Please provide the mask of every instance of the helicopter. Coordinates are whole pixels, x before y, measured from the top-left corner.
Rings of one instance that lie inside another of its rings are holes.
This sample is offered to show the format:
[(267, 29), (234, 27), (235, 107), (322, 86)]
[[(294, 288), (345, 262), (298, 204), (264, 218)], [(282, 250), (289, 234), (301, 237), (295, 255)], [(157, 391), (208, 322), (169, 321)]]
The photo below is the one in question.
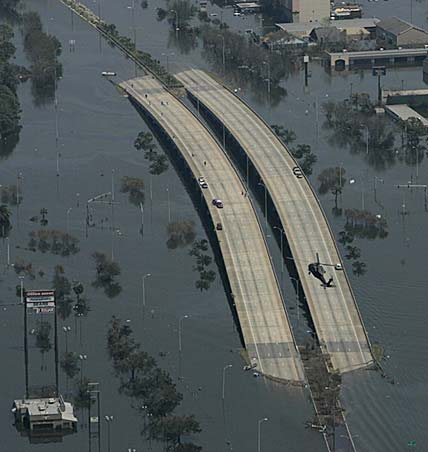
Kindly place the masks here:
[(342, 269), (341, 264), (331, 265), (333, 264), (321, 264), (319, 260), (319, 256), (316, 252), (317, 261), (308, 265), (308, 275), (312, 274), (313, 276), (321, 281), (324, 288), (334, 287), (333, 283), (333, 279), (331, 276), (327, 282), (324, 276), (326, 272), (323, 265), (328, 266), (334, 266), (336, 270)]

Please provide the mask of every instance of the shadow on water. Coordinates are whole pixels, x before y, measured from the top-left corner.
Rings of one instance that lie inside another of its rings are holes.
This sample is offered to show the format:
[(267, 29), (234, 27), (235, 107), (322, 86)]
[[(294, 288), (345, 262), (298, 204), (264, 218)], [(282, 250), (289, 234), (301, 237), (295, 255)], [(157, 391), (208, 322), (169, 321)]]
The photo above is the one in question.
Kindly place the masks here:
[[(233, 162), (240, 171), (245, 186), (248, 180), (249, 187), (257, 200), (262, 210), (267, 212), (267, 219), (274, 233), (274, 235), (279, 247), (281, 244), (281, 233), (282, 225), (277, 211), (267, 190), (266, 193), (261, 178), (256, 169), (233, 135), (226, 129), (224, 129), (224, 138), (227, 152)], [(313, 332), (315, 331), (311, 316), (308, 308), (303, 290), (291, 251), (285, 235), (284, 234), (282, 244), (284, 261), (298, 298), (299, 304), (297, 309), (301, 309), (306, 322), (305, 326), (306, 330)], [(215, 116), (200, 102), (189, 92), (188, 97), (192, 104), (196, 107), (215, 133), (219, 140), (223, 140), (223, 126), (219, 119)], [(287, 308), (293, 310), (295, 306), (290, 304)], [(315, 340), (315, 332), (313, 337)]]
[(211, 246), (218, 269), (235, 324), (239, 333), (240, 339), (244, 347), (244, 341), (237, 314), (234, 298), (224, 263), (214, 225), (211, 218), (208, 207), (202, 194), (198, 183), (190, 169), (186, 161), (173, 141), (156, 122), (149, 112), (142, 108), (140, 104), (131, 98), (128, 98), (130, 102), (138, 112), (162, 146), (176, 172), (183, 184), (191, 200), (200, 219)]

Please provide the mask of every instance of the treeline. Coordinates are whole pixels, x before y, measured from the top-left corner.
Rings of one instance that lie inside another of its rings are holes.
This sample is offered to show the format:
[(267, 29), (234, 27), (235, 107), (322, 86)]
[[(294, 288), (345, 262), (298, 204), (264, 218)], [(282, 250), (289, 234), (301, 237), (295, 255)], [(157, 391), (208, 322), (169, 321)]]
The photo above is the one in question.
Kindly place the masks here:
[(159, 367), (153, 357), (143, 350), (132, 336), (132, 330), (129, 325), (124, 324), (120, 319), (113, 317), (110, 322), (107, 337), (107, 351), (112, 362), (115, 373), (120, 379), (120, 391), (133, 399), (135, 405), (144, 417), (144, 426), (143, 433), (147, 435), (147, 439), (163, 442), (166, 446), (168, 451), (175, 452), (199, 452), (202, 448), (190, 442), (183, 442), (181, 437), (198, 433), (201, 431), (199, 423), (193, 415), (174, 414), (184, 396), (178, 392), (169, 373)]
[(15, 55), (16, 49), (12, 42), (14, 35), (13, 30), (8, 24), (0, 24), (0, 124), (1, 152), (3, 155), (3, 148), (6, 147), (8, 141), (11, 137), (17, 139), (21, 128), (20, 123), (20, 104), (17, 96), (18, 76), (18, 69), (16, 65), (11, 62)]
[(14, 23), (19, 22), (20, 18), (19, 10), (20, 4), (20, 0), (0, 0), (0, 13), (1, 17), (10, 23)]
[(61, 53), (61, 44), (57, 38), (44, 32), (42, 23), (38, 14), (34, 12), (29, 12), (22, 15), (22, 31), (24, 47), (25, 52), (31, 64), (30, 68), (32, 85), (32, 93), (36, 105), (42, 105), (54, 100), (57, 81), (61, 78), (63, 69), (61, 63), (57, 60)]
[(128, 37), (121, 35), (114, 24), (107, 24), (103, 22), (98, 22), (97, 27), (115, 39), (107, 41), (114, 47), (115, 43), (114, 40), (115, 40), (138, 60), (140, 64), (149, 70), (157, 76), (159, 80), (167, 86), (173, 87), (174, 86), (181, 86), (177, 79), (167, 72), (165, 68), (161, 65), (159, 61), (154, 59), (149, 53), (137, 49), (133, 41)]
[(224, 28), (223, 29), (209, 24), (203, 24), (200, 28), (200, 33), (203, 43), (205, 54), (208, 60), (213, 60), (218, 64), (222, 64), (223, 54), (223, 40), (224, 38), (225, 58), (225, 65), (228, 70), (232, 69), (238, 72), (242, 78), (248, 78), (260, 85), (266, 86), (268, 77), (269, 77), (272, 91), (278, 88), (280, 82), (292, 69), (292, 61), (279, 52), (272, 52), (260, 45), (248, 36), (244, 34), (239, 34)]

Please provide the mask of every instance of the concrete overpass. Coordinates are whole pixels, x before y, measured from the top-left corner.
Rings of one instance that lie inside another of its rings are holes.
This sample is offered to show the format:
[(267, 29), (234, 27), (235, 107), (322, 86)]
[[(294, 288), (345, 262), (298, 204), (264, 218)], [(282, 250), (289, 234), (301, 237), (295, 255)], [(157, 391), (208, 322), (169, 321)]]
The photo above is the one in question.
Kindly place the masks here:
[(327, 58), (329, 63), (332, 68), (337, 68), (341, 63), (346, 69), (353, 65), (361, 65), (371, 66), (380, 64), (385, 65), (405, 65), (414, 64), (418, 62), (421, 64), (428, 55), (428, 49), (424, 48), (404, 48), (400, 49), (391, 49), (367, 51), (326, 52)]
[[(193, 114), (176, 98), (151, 76), (147, 76), (120, 83), (123, 89), (144, 112), (146, 117), (162, 129), (181, 156), (193, 176), (196, 187), (198, 177), (204, 176), (209, 188), (200, 189), (209, 211), (226, 270), (250, 362), (255, 363), (259, 372), (276, 379), (299, 382), (304, 380), (303, 368), (290, 326), (279, 286), (256, 213), (249, 197), (244, 196), (245, 189), (239, 177), (228, 158), (209, 132)], [(219, 209), (211, 204), (214, 197), (223, 200), (224, 208)], [(221, 222), (223, 230), (217, 230), (214, 226)]]
[[(368, 340), (347, 275), (344, 270), (334, 270), (334, 264), (342, 263), (334, 238), (318, 200), (306, 178), (299, 176), (296, 172), (296, 163), (287, 148), (257, 114), (235, 95), (218, 83), (204, 72), (199, 70), (187, 70), (176, 75), (191, 95), (204, 107), (221, 122), (245, 152), (266, 186), (277, 211), (288, 241), (323, 352), (330, 356), (332, 368), (343, 373), (370, 365), (373, 361)], [(327, 274), (333, 275), (335, 287), (325, 289), (321, 286), (320, 281), (308, 274), (308, 264), (316, 260), (317, 252), (321, 262), (333, 265), (327, 268)]]

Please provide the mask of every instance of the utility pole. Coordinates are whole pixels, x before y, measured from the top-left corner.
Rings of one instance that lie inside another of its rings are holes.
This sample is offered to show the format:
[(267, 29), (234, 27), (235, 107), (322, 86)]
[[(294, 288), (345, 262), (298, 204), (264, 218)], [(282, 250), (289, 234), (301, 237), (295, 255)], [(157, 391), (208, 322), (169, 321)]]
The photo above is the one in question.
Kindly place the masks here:
[(56, 393), (56, 397), (59, 397), (59, 364), (58, 343), (58, 329), (57, 314), (57, 310), (56, 299), (55, 297), (54, 316), (54, 330), (55, 342), (54, 346), (55, 362), (55, 373)]
[(24, 300), (24, 276), (19, 276), (20, 282), (20, 298), (21, 304), (23, 308), (24, 314), (24, 350), (25, 372), (25, 389), (26, 399), (30, 398), (29, 397), (29, 386), (28, 363), (28, 335), (27, 328), (28, 330), (27, 321), (27, 310), (26, 303)]
[(309, 86), (308, 85), (308, 79), (309, 75), (308, 73), (309, 57), (308, 55), (304, 55), (303, 60), (304, 64), (305, 78), (305, 87)]
[(372, 69), (372, 75), (378, 77), (378, 106), (380, 107), (382, 104), (382, 99), (381, 80), (381, 76), (385, 76), (386, 74), (386, 67), (384, 66), (373, 66)]

